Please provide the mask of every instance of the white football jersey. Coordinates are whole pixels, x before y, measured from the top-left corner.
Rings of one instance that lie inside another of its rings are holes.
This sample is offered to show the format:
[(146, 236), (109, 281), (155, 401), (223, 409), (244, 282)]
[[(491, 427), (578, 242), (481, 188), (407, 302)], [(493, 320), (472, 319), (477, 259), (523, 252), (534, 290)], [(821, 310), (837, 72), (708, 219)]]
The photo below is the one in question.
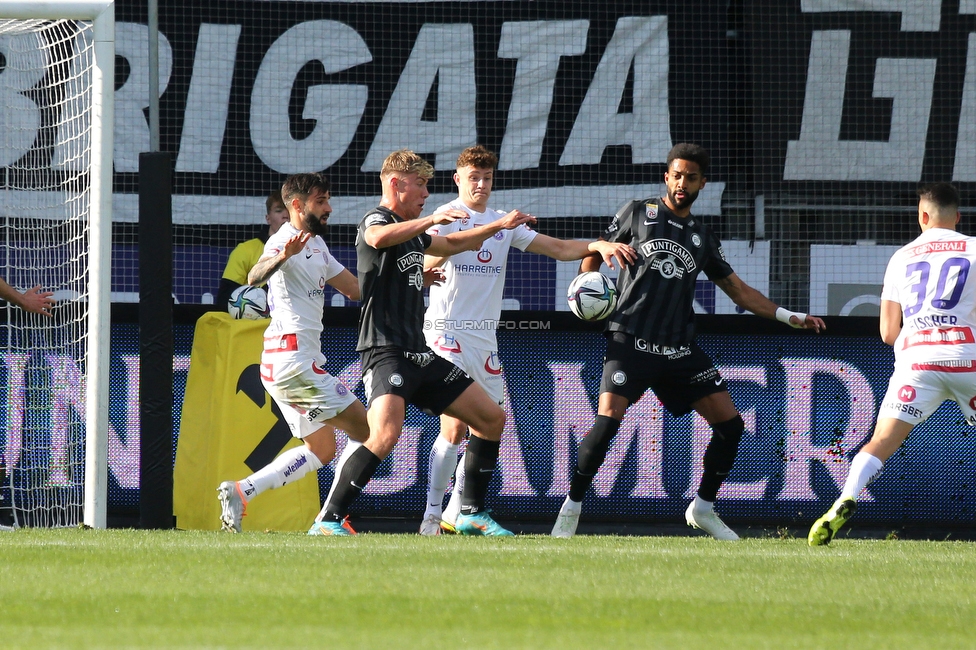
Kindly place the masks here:
[(969, 275), (976, 273), (976, 239), (947, 229), (931, 228), (893, 255), (887, 266), (881, 298), (899, 303), (902, 309), (903, 327), (894, 345), (896, 365), (915, 364), (933, 361), (956, 360), (976, 360), (976, 277), (969, 283)]
[[(346, 268), (333, 257), (321, 236), (313, 236), (307, 242), (303, 251), (287, 259), (269, 279), (267, 283), (271, 321), (265, 333), (265, 338), (279, 340), (282, 344), (271, 359), (262, 359), (266, 363), (282, 360), (287, 356), (298, 356), (321, 355), (321, 334), (323, 326), (324, 291), (327, 281), (342, 272)], [(301, 232), (287, 222), (267, 241), (262, 257), (273, 256), (283, 249), (288, 240)]]
[[(458, 334), (478, 342), (479, 347), (497, 349), (495, 325), (500, 316), (508, 253), (512, 246), (524, 251), (538, 234), (522, 224), (513, 230), (503, 230), (485, 240), (479, 251), (467, 251), (450, 256), (444, 266), (447, 279), (439, 286), (431, 286), (429, 294), (429, 305), (425, 314), (425, 332), (429, 345), (439, 336)], [(502, 217), (506, 214), (490, 208), (481, 213), (469, 208), (459, 198), (436, 210), (459, 209), (466, 211), (470, 218), (435, 226), (428, 230), (429, 234), (442, 236), (488, 224)]]

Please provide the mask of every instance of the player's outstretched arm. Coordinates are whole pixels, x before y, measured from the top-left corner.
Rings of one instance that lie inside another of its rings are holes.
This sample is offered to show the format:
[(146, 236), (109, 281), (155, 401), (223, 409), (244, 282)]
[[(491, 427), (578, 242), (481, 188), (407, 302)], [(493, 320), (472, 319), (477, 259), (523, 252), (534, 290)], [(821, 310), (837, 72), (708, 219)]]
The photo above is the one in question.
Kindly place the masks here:
[(526, 249), (527, 251), (544, 255), (562, 261), (568, 261), (582, 259), (592, 254), (599, 255), (601, 265), (604, 261), (611, 269), (621, 268), (632, 263), (636, 260), (636, 252), (630, 245), (619, 243), (613, 243), (602, 240), (591, 241), (565, 240), (538, 234)]
[(344, 269), (340, 273), (326, 281), (328, 284), (333, 287), (349, 299), (355, 301), (361, 301), (361, 294), (358, 279), (348, 269)]
[(809, 329), (819, 333), (827, 328), (822, 318), (801, 313), (791, 312), (778, 306), (761, 293), (744, 282), (733, 272), (732, 274), (714, 282), (721, 289), (740, 307), (762, 317), (778, 320), (798, 329)]
[(50, 317), (54, 301), (51, 297), (54, 293), (40, 291), (40, 285), (35, 286), (22, 293), (12, 287), (4, 280), (0, 277), (0, 298), (19, 307), (25, 311), (32, 313), (36, 313)]
[(444, 237), (434, 236), (431, 245), (426, 252), (433, 256), (449, 256), (467, 250), (477, 250), (486, 239), (503, 230), (510, 230), (527, 223), (535, 223), (536, 217), (517, 210), (513, 210), (501, 218), (488, 224), (464, 231), (452, 233)]
[(307, 242), (312, 236), (310, 232), (303, 231), (288, 240), (280, 251), (274, 255), (263, 257), (252, 267), (248, 274), (248, 284), (254, 286), (264, 285), (270, 277), (287, 259), (303, 250)]
[(435, 213), (431, 216), (392, 223), (373, 225), (366, 228), (364, 232), (364, 240), (366, 244), (375, 249), (388, 248), (410, 240), (425, 232), (434, 226), (453, 222), (468, 216), (465, 211), (458, 209), (447, 209)]

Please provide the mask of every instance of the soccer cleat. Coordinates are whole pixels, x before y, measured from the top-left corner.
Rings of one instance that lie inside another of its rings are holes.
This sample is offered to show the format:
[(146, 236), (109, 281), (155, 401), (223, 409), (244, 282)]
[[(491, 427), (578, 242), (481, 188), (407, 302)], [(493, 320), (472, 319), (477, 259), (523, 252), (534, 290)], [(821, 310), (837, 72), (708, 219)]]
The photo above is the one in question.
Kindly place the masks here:
[(425, 516), (420, 526), (419, 534), (423, 536), (436, 536), (441, 534), (441, 521), (439, 516), (431, 513)]
[(567, 496), (562, 505), (551, 533), (551, 537), (568, 539), (574, 536), (577, 528), (581, 511), (581, 502), (574, 502)]
[(720, 519), (713, 509), (696, 509), (694, 500), (686, 510), (685, 516), (687, 524), (692, 527), (702, 530), (718, 540), (725, 541), (736, 541), (740, 537)]
[(439, 525), (442, 533), (453, 534), (458, 534), (455, 522), (449, 522), (446, 518), (442, 518)]
[(357, 535), (356, 531), (351, 527), (348, 516), (341, 521), (324, 521), (314, 522), (307, 534), (311, 536), (350, 536)]
[(483, 511), (471, 514), (459, 514), (456, 521), (455, 528), (457, 533), (470, 536), (513, 536), (512, 532), (504, 528), (494, 521), (487, 511)]
[(851, 517), (856, 511), (857, 507), (854, 499), (838, 499), (826, 513), (813, 524), (808, 535), (808, 545), (813, 546), (823, 546), (829, 544), (837, 532)]
[(245, 500), (238, 483), (233, 481), (226, 481), (221, 483), (217, 489), (218, 493), (218, 499), (221, 505), (221, 513), (220, 518), (222, 530), (233, 533), (241, 533), (241, 520), (246, 514), (247, 501)]

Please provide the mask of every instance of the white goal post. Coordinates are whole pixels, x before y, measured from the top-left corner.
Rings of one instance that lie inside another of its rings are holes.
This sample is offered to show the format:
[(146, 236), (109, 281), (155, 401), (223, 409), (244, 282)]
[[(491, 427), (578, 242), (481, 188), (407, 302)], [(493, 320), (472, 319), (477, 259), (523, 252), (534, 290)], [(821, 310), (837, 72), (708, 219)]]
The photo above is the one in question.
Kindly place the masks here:
[[(85, 525), (96, 528), (106, 527), (108, 473), (110, 305), (115, 39), (114, 2), (102, 0), (18, 1), (0, 0), (0, 36), (27, 43), (23, 34), (36, 33), (39, 54), (17, 51), (4, 57), (0, 78), (0, 130), (0, 206), (6, 230), (16, 231), (16, 224), (25, 223), (20, 235), (3, 235), (16, 244), (19, 238), (44, 241), (43, 219), (51, 223), (47, 243), (60, 251), (50, 256), (51, 267), (14, 268), (15, 245), (8, 243), (5, 266), (0, 266), (0, 274), (39, 275), (43, 279), (8, 283), (22, 290), (40, 283), (58, 299), (52, 320), (32, 313), (13, 326), (8, 314), (3, 342), (21, 341), (22, 353), (5, 351), (7, 391), (21, 401), (7, 404), (6, 450), (0, 446), (0, 460), (11, 466), (10, 456), (25, 457), (23, 434), (29, 415), (15, 412), (21, 402), (26, 410), (36, 401), (51, 412), (46, 417), (49, 444), (66, 448), (49, 454), (46, 483), (37, 490), (71, 485), (82, 503), (38, 505), (51, 512), (27, 525), (76, 525), (79, 511)], [(39, 375), (38, 384), (50, 383), (52, 397), (35, 396), (33, 386), (15, 391), (11, 359), (21, 359), (23, 376)], [(58, 237), (62, 220), (80, 223), (79, 251), (69, 253)], [(42, 355), (33, 344), (40, 341), (53, 347), (64, 341), (71, 350), (46, 353), (50, 368), (43, 373), (32, 370), (33, 358)], [(61, 361), (61, 371), (53, 368), (74, 349), (84, 373), (79, 382), (75, 364)], [(79, 402), (65, 405), (64, 393), (53, 394), (74, 382)], [(80, 260), (81, 271), (59, 283), (61, 268)], [(40, 62), (41, 71), (15, 69), (11, 60)], [(74, 449), (63, 431), (81, 431), (84, 438)], [(71, 450), (76, 449), (78, 469), (56, 469), (55, 464), (72, 461)], [(33, 131), (5, 128), (19, 122), (33, 124)], [(52, 43), (51, 31), (69, 35), (61, 43)], [(67, 101), (69, 80), (79, 100)], [(17, 116), (14, 109), (25, 105), (28, 117)], [(84, 410), (84, 428), (73, 424)], [(38, 336), (51, 322), (56, 331)], [(64, 210), (51, 203), (60, 194)], [(51, 89), (38, 90), (41, 83), (49, 83)], [(84, 49), (84, 70), (78, 59)], [(32, 203), (41, 206), (31, 214)]]

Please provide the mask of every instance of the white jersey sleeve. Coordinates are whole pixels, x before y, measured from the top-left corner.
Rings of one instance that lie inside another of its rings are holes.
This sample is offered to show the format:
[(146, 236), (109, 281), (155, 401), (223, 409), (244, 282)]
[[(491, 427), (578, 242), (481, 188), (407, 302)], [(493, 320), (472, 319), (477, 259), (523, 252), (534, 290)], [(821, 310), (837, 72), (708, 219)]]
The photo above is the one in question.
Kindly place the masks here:
[(894, 345), (896, 365), (921, 364), (927, 362), (957, 360), (976, 360), (976, 276), (976, 258), (976, 239), (947, 229), (931, 228), (893, 255), (886, 269), (882, 299), (898, 303), (902, 309), (903, 327)]
[(523, 251), (533, 242), (538, 233), (524, 224), (517, 227), (511, 231), (511, 246)]

